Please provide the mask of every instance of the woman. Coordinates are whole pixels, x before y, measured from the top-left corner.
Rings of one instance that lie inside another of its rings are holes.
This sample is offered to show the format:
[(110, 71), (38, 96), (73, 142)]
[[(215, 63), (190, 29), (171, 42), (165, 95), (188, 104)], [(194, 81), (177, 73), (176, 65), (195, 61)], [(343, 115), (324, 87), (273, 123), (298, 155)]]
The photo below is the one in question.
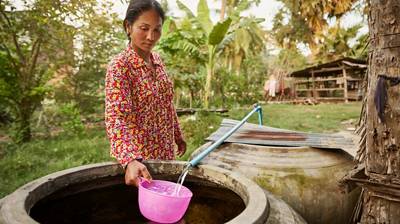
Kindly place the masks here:
[(127, 48), (113, 59), (108, 68), (106, 76), (106, 84), (105, 117), (107, 134), (110, 140), (111, 150), (110, 154), (117, 159), (125, 169), (125, 184), (138, 186), (140, 176), (150, 182), (151, 176), (146, 167), (141, 161), (149, 159), (156, 159), (171, 160), (175, 158), (175, 143), (177, 147), (177, 155), (182, 156), (186, 150), (186, 145), (181, 132), (173, 102), (173, 86), (166, 73), (165, 67), (158, 54), (151, 52), (161, 35), (164, 13), (159, 3), (155, 0), (131, 0), (129, 4), (124, 22), (124, 28), (129, 40)]

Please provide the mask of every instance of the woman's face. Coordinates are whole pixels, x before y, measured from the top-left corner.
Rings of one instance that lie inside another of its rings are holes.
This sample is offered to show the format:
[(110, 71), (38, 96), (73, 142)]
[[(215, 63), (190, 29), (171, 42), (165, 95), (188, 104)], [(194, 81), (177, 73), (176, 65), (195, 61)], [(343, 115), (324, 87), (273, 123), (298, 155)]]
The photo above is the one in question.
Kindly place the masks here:
[(162, 20), (158, 14), (154, 9), (152, 9), (142, 13), (132, 25), (127, 25), (127, 30), (130, 35), (131, 43), (135, 50), (140, 50), (147, 53), (151, 51), (161, 37), (162, 25)]

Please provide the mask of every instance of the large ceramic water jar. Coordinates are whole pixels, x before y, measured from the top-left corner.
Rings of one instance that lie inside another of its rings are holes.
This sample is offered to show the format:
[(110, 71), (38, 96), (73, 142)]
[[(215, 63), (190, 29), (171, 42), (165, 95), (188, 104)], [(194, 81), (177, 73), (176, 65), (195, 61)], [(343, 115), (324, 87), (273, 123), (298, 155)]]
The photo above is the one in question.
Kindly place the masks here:
[[(262, 187), (285, 201), (303, 217), (308, 223), (323, 224), (338, 224), (347, 223), (350, 217), (360, 192), (358, 189), (348, 194), (343, 192), (337, 183), (354, 165), (352, 157), (344, 151), (337, 149), (322, 149), (307, 147), (276, 147), (234, 143), (225, 143), (215, 150), (204, 159), (201, 163), (213, 165), (230, 170), (241, 173), (257, 182)], [(212, 143), (207, 143), (194, 152), (193, 156), (207, 148)]]

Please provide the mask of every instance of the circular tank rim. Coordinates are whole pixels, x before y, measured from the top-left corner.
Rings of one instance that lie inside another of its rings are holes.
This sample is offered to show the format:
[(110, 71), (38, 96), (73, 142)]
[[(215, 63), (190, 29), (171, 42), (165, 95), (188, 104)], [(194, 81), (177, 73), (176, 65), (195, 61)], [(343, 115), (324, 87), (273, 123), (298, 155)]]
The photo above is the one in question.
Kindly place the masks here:
[[(291, 152), (300, 153), (307, 153), (307, 151), (313, 152), (318, 151), (326, 153), (326, 154), (331, 153), (335, 153), (335, 150), (339, 152), (349, 160), (353, 160), (355, 158), (346, 151), (342, 149), (335, 149), (325, 150), (319, 148), (315, 148), (307, 146), (281, 146), (259, 145), (251, 145), (242, 143), (232, 142), (227, 142), (222, 145), (228, 147), (232, 145), (246, 148), (247, 151), (250, 148), (262, 148), (276, 150), (291, 150)], [(345, 160), (336, 163), (332, 161), (327, 162), (322, 159), (318, 160), (315, 160), (314, 163), (304, 163), (302, 169), (328, 168), (330, 168), (346, 162)], [(288, 164), (276, 162), (272, 163), (271, 161), (262, 161), (265, 163), (264, 168), (267, 169), (273, 169), (277, 168), (282, 169), (288, 169), (293, 168), (294, 164)], [(198, 148), (190, 155), (189, 159), (193, 159), (193, 158), (207, 149), (213, 142), (207, 142)], [(209, 164), (205, 158), (206, 161), (200, 162), (200, 164)], [(270, 157), (278, 161), (278, 157)], [(249, 162), (250, 165), (254, 163), (254, 160)], [(292, 160), (293, 160), (297, 157), (293, 157)], [(304, 155), (303, 158), (307, 158)]]
[[(114, 162), (104, 162), (76, 167), (56, 172), (34, 180), (24, 185), (2, 199), (0, 199), (0, 223), (11, 224), (36, 224), (37, 222), (29, 216), (28, 211), (32, 208), (35, 203), (56, 191), (69, 185), (104, 177), (116, 176), (125, 173), (120, 165)], [(189, 175), (202, 178), (227, 188), (239, 195), (247, 207), (237, 216), (227, 223), (232, 224), (247, 223), (252, 219), (252, 223), (264, 223), (268, 219), (269, 209), (269, 205), (268, 200), (262, 188), (252, 181), (241, 174), (211, 165), (201, 165), (190, 170)], [(180, 174), (187, 163), (180, 161), (147, 161), (145, 162), (151, 173), (156, 175), (167, 169), (169, 174)]]

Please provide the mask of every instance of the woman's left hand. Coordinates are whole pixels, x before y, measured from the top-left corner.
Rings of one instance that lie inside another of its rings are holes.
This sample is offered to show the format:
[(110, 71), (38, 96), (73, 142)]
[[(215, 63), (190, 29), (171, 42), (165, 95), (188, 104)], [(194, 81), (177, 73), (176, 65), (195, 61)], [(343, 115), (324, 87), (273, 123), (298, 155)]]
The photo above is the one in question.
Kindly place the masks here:
[(180, 139), (176, 141), (177, 147), (178, 145), (177, 154), (179, 156), (183, 156), (185, 154), (186, 150), (186, 142), (182, 139)]

